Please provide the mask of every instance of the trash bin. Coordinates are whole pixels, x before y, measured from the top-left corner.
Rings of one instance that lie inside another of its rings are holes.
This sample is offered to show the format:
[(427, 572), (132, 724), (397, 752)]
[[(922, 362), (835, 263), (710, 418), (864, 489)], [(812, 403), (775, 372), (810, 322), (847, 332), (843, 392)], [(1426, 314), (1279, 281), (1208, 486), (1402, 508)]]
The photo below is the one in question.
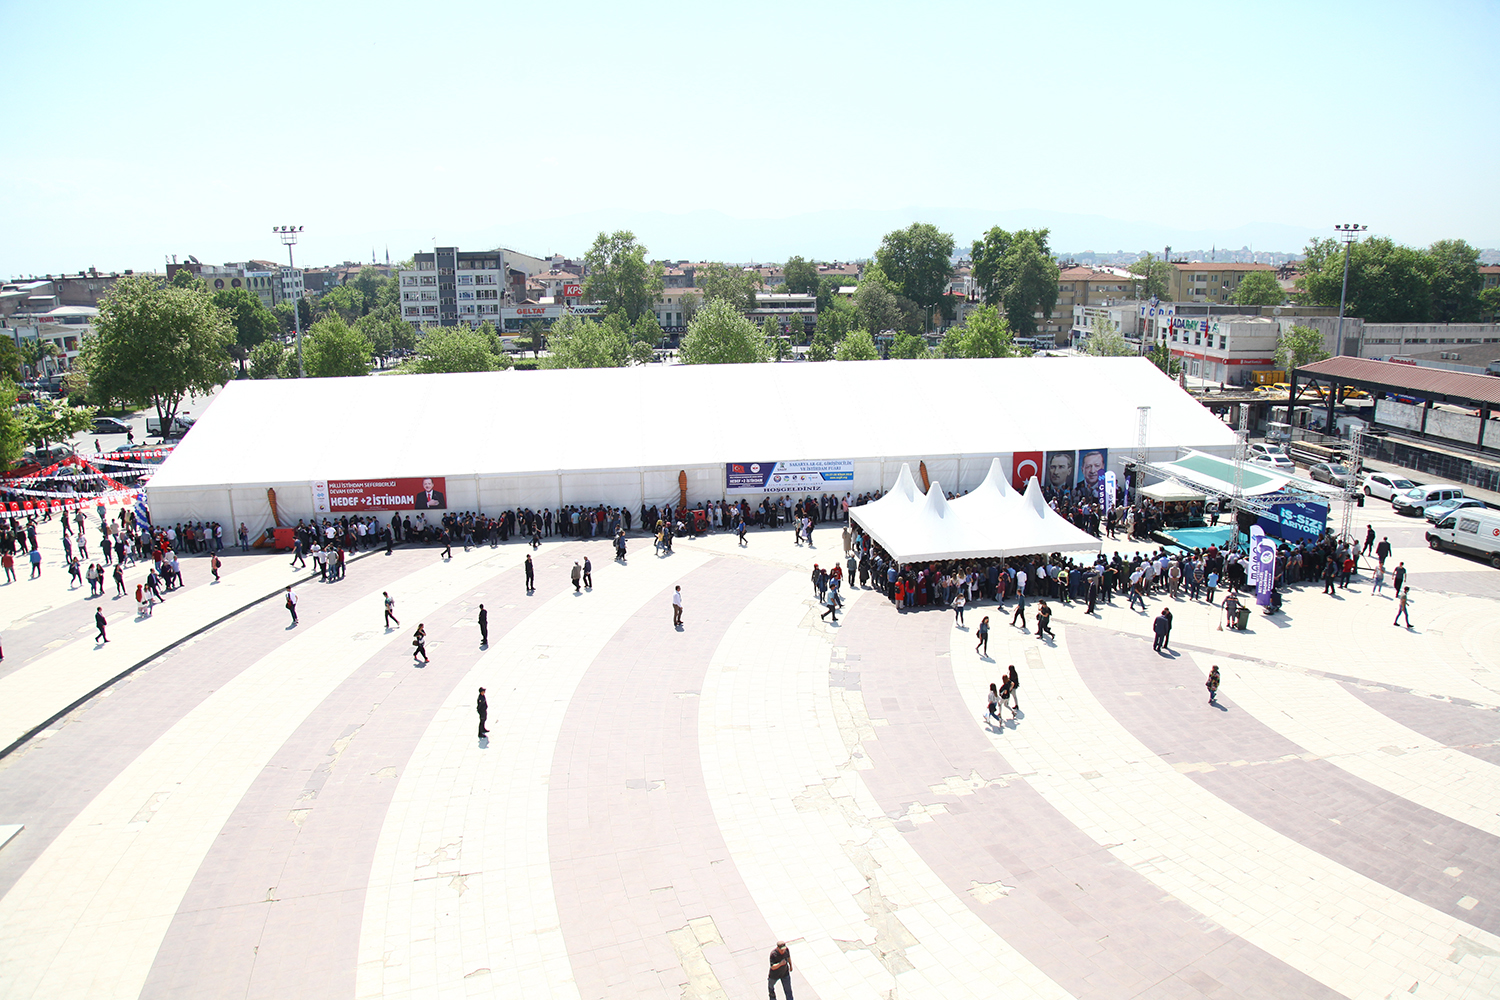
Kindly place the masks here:
[(1236, 627), (1241, 630), (1247, 629), (1250, 618), (1250, 609), (1246, 607), (1242, 607), (1238, 609), (1236, 623)]

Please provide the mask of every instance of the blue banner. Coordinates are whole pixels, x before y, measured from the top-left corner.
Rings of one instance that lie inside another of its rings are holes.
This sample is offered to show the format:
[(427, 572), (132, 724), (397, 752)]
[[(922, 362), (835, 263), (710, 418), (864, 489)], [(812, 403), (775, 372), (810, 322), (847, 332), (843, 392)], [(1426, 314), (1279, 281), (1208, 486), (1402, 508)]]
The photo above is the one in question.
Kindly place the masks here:
[(1327, 504), (1308, 502), (1286, 502), (1272, 505), (1270, 515), (1263, 515), (1258, 518), (1258, 524), (1267, 533), (1288, 542), (1315, 541), (1321, 537), (1326, 527), (1329, 509)]

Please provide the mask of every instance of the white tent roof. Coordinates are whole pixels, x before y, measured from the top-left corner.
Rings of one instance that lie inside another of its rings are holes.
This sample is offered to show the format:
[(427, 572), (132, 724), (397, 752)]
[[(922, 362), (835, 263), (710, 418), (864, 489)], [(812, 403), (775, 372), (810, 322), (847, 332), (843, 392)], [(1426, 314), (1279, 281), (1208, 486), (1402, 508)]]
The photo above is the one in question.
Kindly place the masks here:
[(1169, 479), (1140, 489), (1142, 495), (1160, 502), (1193, 501), (1206, 499), (1206, 494), (1175, 479)]
[[(976, 455), (1082, 447), (1135, 449), (1138, 405), (1152, 406), (1147, 447), (1229, 447), (1232, 431), (1145, 359), (1080, 357), (676, 366), (234, 382), (224, 388), (149, 483), (155, 489), (221, 488), (228, 484), (266, 485), (393, 476), (488, 476), (580, 470), (674, 469), (733, 461)], [(995, 418), (942, 421), (839, 417), (837, 432), (830, 429), (830, 401), (910, 399), (943, 398)], [(1064, 398), (1087, 401), (1081, 405), (1057, 405)]]
[[(1196, 485), (1231, 495), (1234, 490), (1234, 466), (1233, 461), (1196, 451), (1190, 451), (1186, 456), (1160, 467), (1189, 486)], [(1242, 467), (1242, 491), (1245, 496), (1255, 496), (1282, 491), (1287, 487), (1289, 479), (1270, 470), (1247, 464)]]
[(1102, 543), (1059, 516), (1045, 501), (1035, 477), (1029, 481), (1025, 495), (1017, 495), (1007, 484), (999, 459), (995, 459), (983, 484), (967, 495), (947, 502), (940, 483), (934, 482), (924, 498), (918, 491), (914, 498), (902, 484), (916, 485), (904, 463), (897, 487), (873, 503), (850, 508), (853, 519), (900, 563), (1060, 552), (1097, 551)]

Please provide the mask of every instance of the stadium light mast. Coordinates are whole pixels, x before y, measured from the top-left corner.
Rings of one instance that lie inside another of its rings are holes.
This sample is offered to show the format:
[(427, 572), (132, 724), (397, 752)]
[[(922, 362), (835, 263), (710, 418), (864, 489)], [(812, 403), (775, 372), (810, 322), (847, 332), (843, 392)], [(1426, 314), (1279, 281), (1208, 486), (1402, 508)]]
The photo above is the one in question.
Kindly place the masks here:
[[(295, 267), (292, 247), (298, 242), (299, 235), (303, 230), (303, 226), (286, 226), (273, 226), (273, 232), (279, 235), (282, 243), (287, 246), (290, 272), (289, 280), (295, 280)], [(302, 297), (299, 293), (293, 301), (295, 339), (297, 355), (298, 377), (305, 378), (305, 370), (303, 362), (302, 337), (300, 327), (300, 303)]]
[(1357, 224), (1339, 224), (1334, 227), (1340, 240), (1345, 244), (1345, 255), (1340, 303), (1336, 336), (1336, 345), (1340, 356), (1345, 354), (1342, 336), (1352, 244), (1359, 239), (1359, 234), (1367, 230), (1368, 226)]

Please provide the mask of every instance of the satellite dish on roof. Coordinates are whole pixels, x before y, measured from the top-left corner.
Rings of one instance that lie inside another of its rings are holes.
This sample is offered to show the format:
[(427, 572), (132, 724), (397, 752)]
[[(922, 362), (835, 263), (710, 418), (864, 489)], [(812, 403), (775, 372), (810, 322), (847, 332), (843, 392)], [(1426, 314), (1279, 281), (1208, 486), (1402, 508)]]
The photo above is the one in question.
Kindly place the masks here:
[(1279, 316), (1282, 314), (1283, 308), (1280, 306), (1274, 306), (1273, 309), (1273, 315)]

